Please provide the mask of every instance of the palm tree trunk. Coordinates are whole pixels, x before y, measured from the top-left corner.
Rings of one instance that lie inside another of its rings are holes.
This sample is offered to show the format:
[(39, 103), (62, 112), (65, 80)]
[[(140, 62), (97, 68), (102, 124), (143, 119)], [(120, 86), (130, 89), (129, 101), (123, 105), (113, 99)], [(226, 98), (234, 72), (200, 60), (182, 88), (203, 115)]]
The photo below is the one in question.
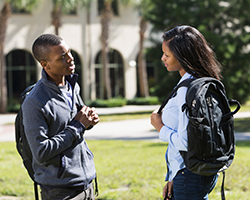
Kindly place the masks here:
[(103, 80), (104, 94), (104, 98), (109, 99), (111, 98), (111, 86), (110, 82), (109, 63), (109, 55), (108, 57), (109, 51), (108, 43), (109, 35), (109, 31), (110, 23), (112, 15), (111, 1), (104, 1), (104, 7), (101, 13), (101, 23), (102, 33), (101, 37), (102, 47), (102, 55), (103, 73)]
[(4, 51), (4, 45), (7, 28), (7, 26), (8, 20), (11, 14), (11, 10), (9, 2), (5, 2), (1, 11), (0, 20), (0, 62), (0, 72), (1, 76), (0, 85), (0, 113), (5, 113), (7, 110), (7, 92), (6, 73), (6, 65)]
[(59, 4), (55, 5), (54, 6), (53, 10), (51, 14), (52, 20), (52, 25), (54, 25), (55, 30), (55, 34), (58, 35), (59, 35), (59, 28), (60, 28), (62, 23), (61, 22), (61, 11), (62, 13), (61, 5), (57, 5)]
[(142, 97), (147, 97), (149, 96), (148, 85), (147, 75), (146, 66), (146, 61), (143, 52), (143, 46), (145, 35), (145, 33), (147, 29), (147, 22), (142, 18), (141, 17), (140, 26), (140, 42), (139, 47), (138, 64), (138, 69), (139, 83), (140, 93)]

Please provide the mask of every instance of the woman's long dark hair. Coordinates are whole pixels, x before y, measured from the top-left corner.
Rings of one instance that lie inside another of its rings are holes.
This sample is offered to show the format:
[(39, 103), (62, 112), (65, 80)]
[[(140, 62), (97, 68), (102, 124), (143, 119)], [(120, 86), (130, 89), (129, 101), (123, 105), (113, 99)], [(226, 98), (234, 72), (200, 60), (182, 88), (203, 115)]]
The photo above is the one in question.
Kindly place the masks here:
[(212, 77), (220, 80), (221, 76), (221, 65), (216, 59), (215, 55), (213, 51), (209, 46), (206, 40), (202, 34), (196, 29), (192, 27), (188, 26), (178, 26), (164, 33), (163, 37), (164, 41), (170, 50), (183, 67), (185, 71), (189, 73), (193, 76), (198, 78), (201, 77)]

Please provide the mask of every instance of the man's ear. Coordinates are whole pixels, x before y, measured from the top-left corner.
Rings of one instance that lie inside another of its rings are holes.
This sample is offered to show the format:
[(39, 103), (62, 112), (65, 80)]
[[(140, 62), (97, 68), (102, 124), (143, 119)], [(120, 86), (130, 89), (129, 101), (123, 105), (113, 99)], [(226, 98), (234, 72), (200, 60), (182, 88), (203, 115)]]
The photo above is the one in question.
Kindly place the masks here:
[(41, 66), (46, 70), (51, 68), (48, 66), (48, 62), (44, 61), (42, 61), (40, 62)]

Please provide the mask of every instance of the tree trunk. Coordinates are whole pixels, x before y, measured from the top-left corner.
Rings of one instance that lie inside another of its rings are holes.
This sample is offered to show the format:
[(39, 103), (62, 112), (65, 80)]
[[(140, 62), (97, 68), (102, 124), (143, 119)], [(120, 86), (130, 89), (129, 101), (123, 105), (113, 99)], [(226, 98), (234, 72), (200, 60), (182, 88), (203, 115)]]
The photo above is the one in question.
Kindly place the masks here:
[(142, 97), (148, 97), (149, 95), (148, 87), (148, 83), (146, 67), (146, 62), (145, 57), (143, 51), (143, 46), (145, 35), (145, 33), (147, 29), (147, 22), (142, 18), (141, 17), (140, 26), (140, 33), (139, 31), (140, 37), (139, 51), (138, 60), (138, 67), (139, 85), (140, 93)]
[(1, 11), (0, 20), (0, 62), (0, 72), (1, 76), (0, 85), (0, 113), (5, 113), (7, 110), (7, 92), (6, 73), (6, 65), (4, 51), (4, 47), (5, 39), (7, 28), (8, 18), (9, 18), (11, 14), (11, 10), (10, 5), (8, 2), (5, 2)]
[(90, 29), (91, 21), (90, 8), (90, 4), (89, 2), (86, 6), (87, 14), (86, 12), (87, 22), (87, 27), (86, 25), (87, 33), (87, 52), (88, 68), (88, 76), (90, 85), (89, 88), (89, 92), (88, 92), (90, 99), (94, 99), (96, 97), (92, 98), (93, 90), (94, 92), (94, 84), (92, 73), (92, 54), (91, 37), (91, 27)]
[(61, 26), (62, 25), (61, 20), (61, 11), (62, 13), (61, 5), (54, 5), (54, 6), (53, 10), (51, 14), (52, 20), (52, 22), (51, 22), (55, 29), (55, 34), (58, 35), (59, 35), (59, 29)]
[(104, 1), (104, 8), (102, 9), (101, 16), (101, 23), (102, 33), (101, 37), (102, 47), (102, 54), (103, 76), (104, 97), (106, 99), (110, 99), (111, 97), (111, 85), (110, 81), (109, 64), (109, 45), (108, 47), (109, 31), (110, 23), (112, 15), (111, 1)]

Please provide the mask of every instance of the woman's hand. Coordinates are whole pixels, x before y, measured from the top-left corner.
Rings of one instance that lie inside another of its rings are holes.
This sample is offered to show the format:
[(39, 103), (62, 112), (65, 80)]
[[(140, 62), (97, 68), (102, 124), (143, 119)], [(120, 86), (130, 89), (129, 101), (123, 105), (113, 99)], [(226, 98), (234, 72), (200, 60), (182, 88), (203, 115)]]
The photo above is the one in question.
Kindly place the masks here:
[(171, 200), (173, 189), (173, 181), (169, 182), (167, 182), (167, 183), (163, 189), (163, 196), (164, 200)]
[(157, 113), (158, 109), (154, 111), (151, 115), (151, 123), (159, 133), (161, 129), (164, 125), (162, 122), (161, 118), (161, 114), (159, 114)]

